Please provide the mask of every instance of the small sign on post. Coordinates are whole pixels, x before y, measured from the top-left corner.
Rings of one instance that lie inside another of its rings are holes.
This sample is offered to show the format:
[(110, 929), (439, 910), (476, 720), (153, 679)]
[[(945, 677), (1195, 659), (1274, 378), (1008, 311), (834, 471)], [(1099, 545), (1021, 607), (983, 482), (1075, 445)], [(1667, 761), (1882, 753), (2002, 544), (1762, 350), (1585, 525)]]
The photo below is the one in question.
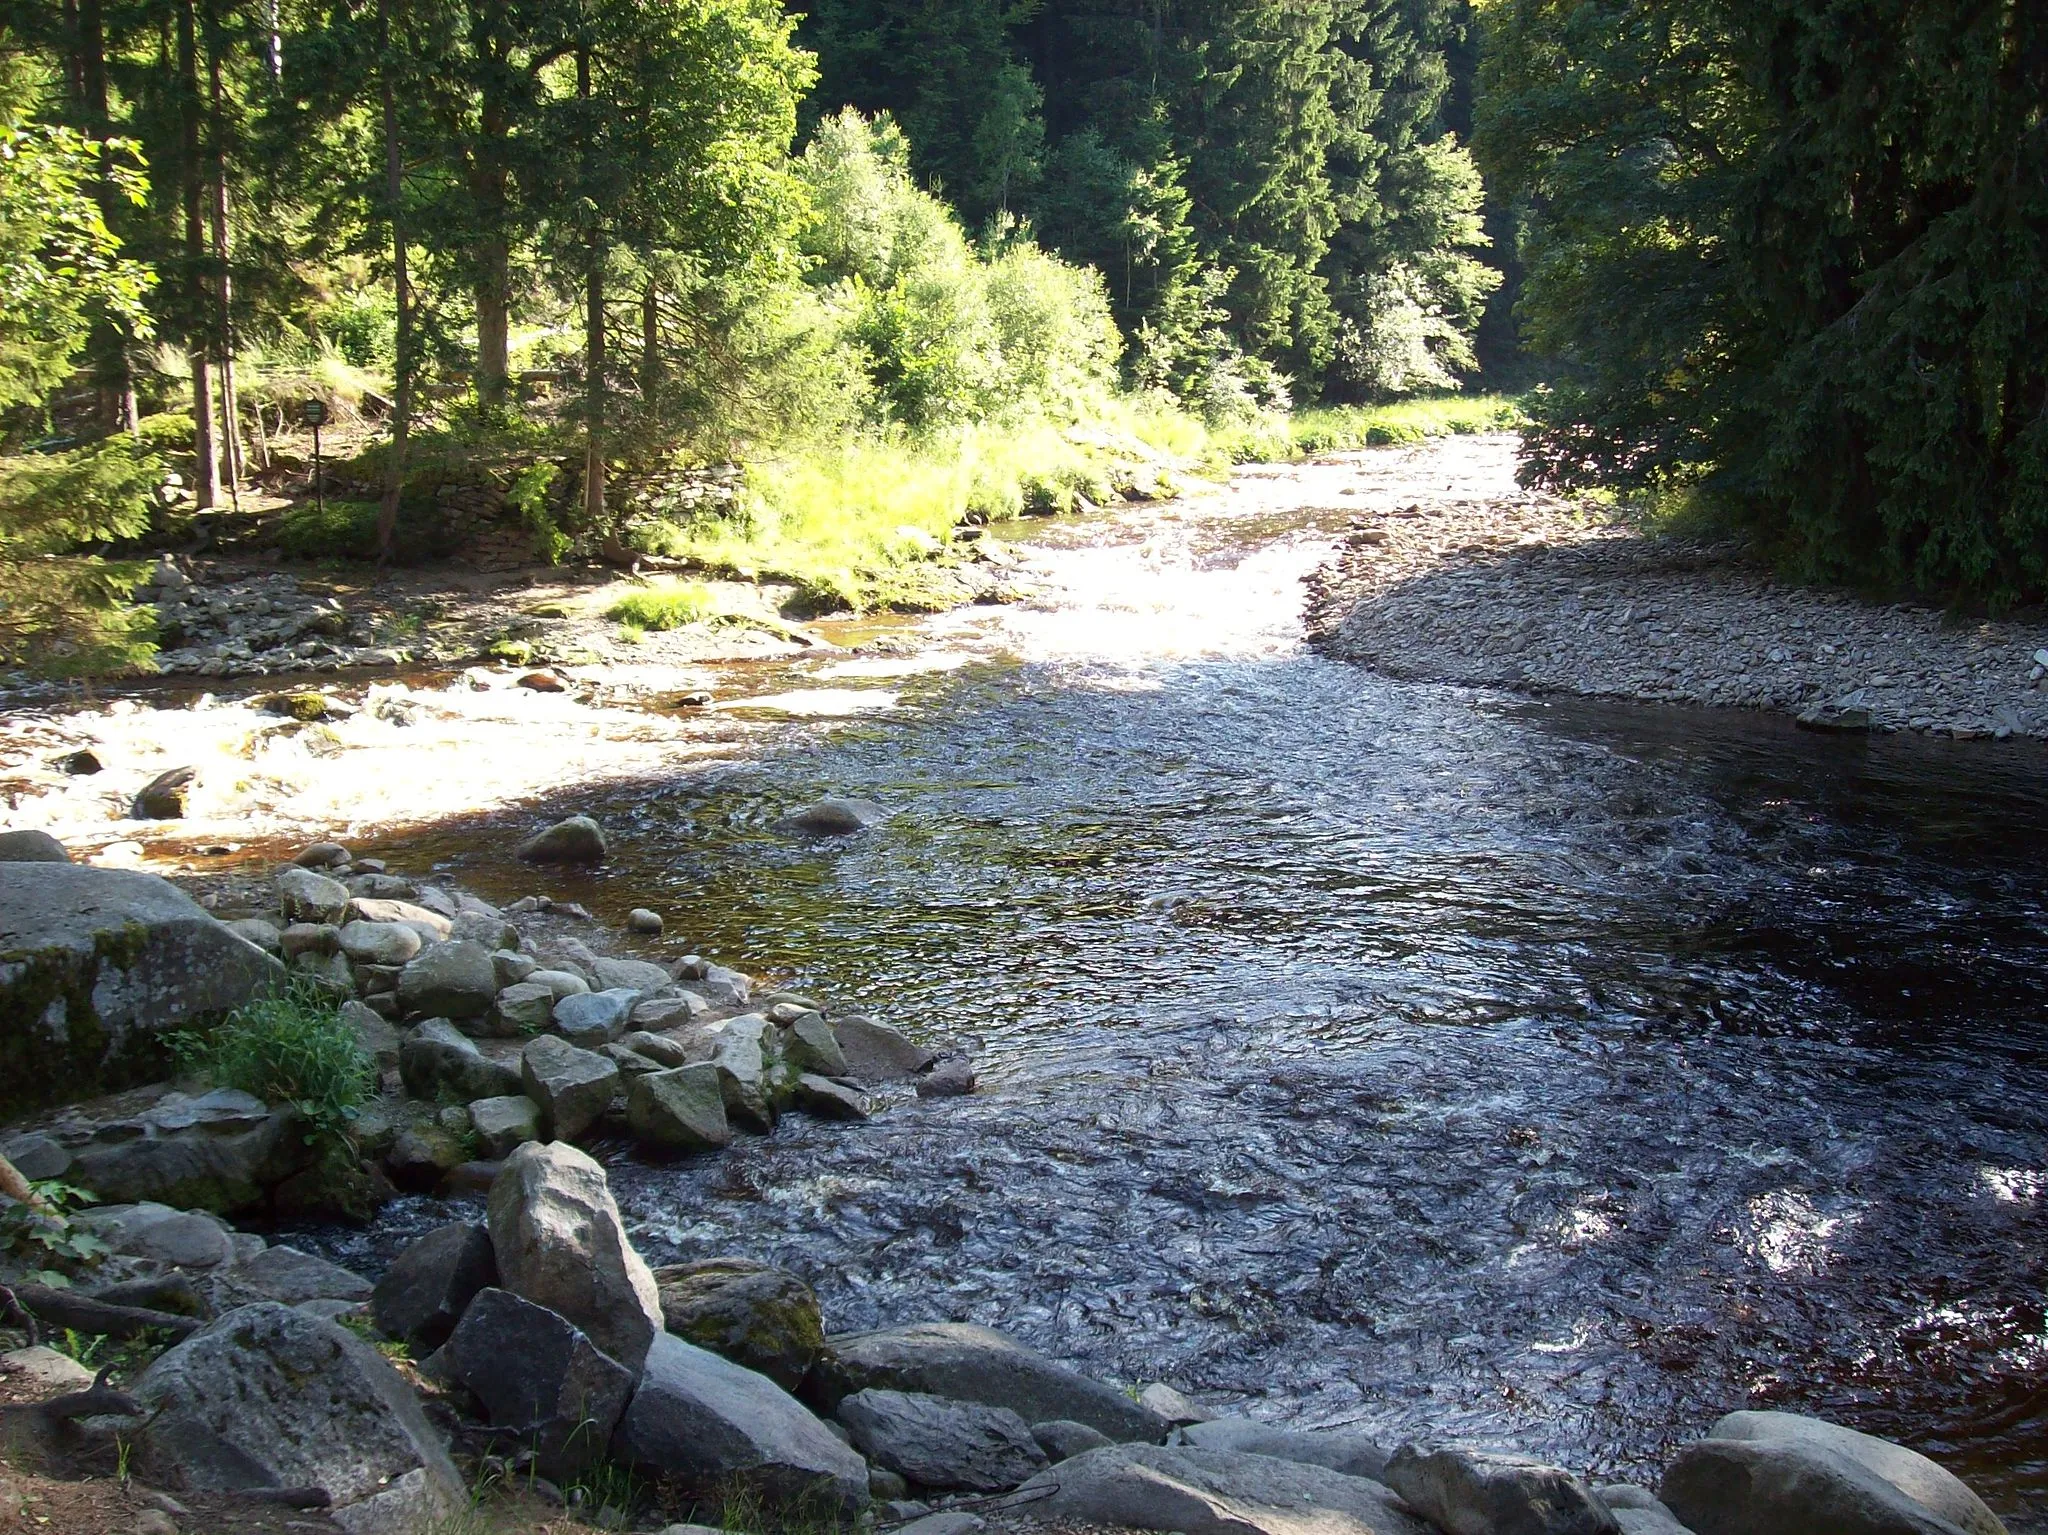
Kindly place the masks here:
[(321, 429), (328, 418), (328, 410), (324, 401), (318, 398), (306, 398), (300, 406), (301, 422), (311, 428), (313, 433), (313, 486), (316, 502), (316, 512), (324, 516), (324, 498)]

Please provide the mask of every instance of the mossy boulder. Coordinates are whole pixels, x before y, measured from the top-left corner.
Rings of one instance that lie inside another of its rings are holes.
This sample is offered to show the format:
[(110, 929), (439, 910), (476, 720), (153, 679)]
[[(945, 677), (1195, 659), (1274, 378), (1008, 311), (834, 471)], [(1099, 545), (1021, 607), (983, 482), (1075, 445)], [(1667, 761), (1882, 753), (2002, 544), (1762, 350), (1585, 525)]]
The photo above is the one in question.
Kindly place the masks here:
[(810, 1287), (792, 1273), (746, 1259), (724, 1258), (655, 1270), (666, 1331), (769, 1377), (786, 1390), (793, 1390), (826, 1348), (819, 1302)]
[(280, 961), (220, 922), (169, 882), (149, 874), (58, 863), (0, 863), (0, 1117), (13, 1115), (150, 1079), (164, 1063), (159, 1035), (235, 1008), (286, 977)]

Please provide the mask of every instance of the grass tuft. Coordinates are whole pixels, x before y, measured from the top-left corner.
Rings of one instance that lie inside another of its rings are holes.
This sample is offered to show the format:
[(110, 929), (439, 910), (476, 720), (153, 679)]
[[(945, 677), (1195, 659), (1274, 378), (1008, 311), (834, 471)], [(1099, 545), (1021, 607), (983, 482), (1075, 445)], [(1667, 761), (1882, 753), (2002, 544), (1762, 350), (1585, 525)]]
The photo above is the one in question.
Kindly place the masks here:
[(625, 594), (606, 609), (606, 617), (636, 631), (663, 631), (702, 621), (715, 615), (717, 610), (713, 594), (702, 583), (665, 581), (652, 583), (642, 589)]
[(208, 1033), (186, 1032), (170, 1036), (169, 1044), (180, 1069), (220, 1087), (240, 1089), (271, 1104), (291, 1104), (307, 1123), (310, 1141), (345, 1142), (348, 1128), (377, 1085), (374, 1064), (332, 997), (315, 984), (296, 979), (279, 992), (244, 1004)]

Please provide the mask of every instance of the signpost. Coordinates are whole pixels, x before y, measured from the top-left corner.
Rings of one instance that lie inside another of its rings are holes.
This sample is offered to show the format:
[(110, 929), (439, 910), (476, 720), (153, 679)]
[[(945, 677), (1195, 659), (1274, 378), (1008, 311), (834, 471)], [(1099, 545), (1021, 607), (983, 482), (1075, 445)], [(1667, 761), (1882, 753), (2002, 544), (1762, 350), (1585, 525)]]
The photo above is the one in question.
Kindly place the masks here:
[(329, 416), (325, 402), (317, 398), (307, 398), (301, 403), (300, 412), (302, 422), (311, 428), (313, 433), (313, 484), (316, 502), (316, 513), (324, 515), (324, 502), (321, 429)]

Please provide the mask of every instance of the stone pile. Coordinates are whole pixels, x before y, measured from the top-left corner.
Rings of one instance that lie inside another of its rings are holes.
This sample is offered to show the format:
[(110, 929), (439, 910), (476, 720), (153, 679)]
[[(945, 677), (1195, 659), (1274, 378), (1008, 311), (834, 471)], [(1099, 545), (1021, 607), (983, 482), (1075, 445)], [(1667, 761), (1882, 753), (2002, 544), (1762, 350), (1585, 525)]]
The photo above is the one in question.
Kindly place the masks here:
[(352, 666), (396, 664), (397, 654), (374, 643), (374, 637), (335, 598), (304, 593), (295, 578), (283, 573), (249, 574), (206, 587), (197, 583), (174, 560), (164, 558), (136, 593), (136, 601), (154, 603), (160, 644), (157, 666), (164, 673), (216, 677), (265, 675), (283, 672), (334, 672)]

